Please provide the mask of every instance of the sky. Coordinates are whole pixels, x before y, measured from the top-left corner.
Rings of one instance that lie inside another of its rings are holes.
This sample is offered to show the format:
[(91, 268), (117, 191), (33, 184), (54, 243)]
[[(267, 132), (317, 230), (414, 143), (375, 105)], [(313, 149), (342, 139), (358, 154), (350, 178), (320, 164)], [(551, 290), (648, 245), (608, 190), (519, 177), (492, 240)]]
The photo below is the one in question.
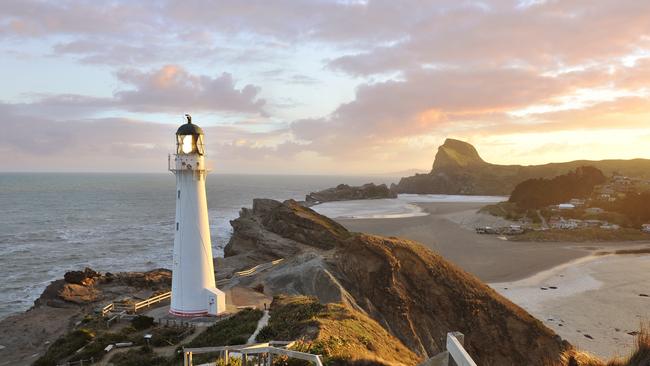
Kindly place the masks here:
[(413, 169), (430, 170), (438, 146), (450, 137), (474, 143), (485, 161), (501, 164), (537, 164), (581, 159), (650, 158), (650, 2), (618, 0), (372, 1), (355, 0), (307, 1), (290, 0), (174, 1), (50, 1), (2, 0), (0, 10), (0, 171), (164, 172), (175, 142), (174, 133), (188, 112), (204, 130), (208, 156), (215, 172), (258, 174), (379, 174)]

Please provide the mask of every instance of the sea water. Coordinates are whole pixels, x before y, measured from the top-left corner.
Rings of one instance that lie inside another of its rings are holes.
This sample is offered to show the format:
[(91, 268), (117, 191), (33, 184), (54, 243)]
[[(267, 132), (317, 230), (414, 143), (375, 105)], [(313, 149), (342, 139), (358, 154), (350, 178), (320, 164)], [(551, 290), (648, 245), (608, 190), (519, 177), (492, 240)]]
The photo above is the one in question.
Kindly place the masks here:
[(320, 214), (333, 218), (350, 219), (393, 218), (398, 218), (424, 216), (428, 214), (419, 206), (414, 203), (438, 203), (453, 202), (492, 203), (506, 201), (509, 197), (495, 196), (446, 195), (434, 194), (400, 194), (397, 199), (387, 199), (359, 200), (328, 202), (311, 207)]
[[(0, 319), (11, 313), (26, 310), (52, 280), (62, 278), (66, 271), (82, 269), (87, 266), (100, 271), (142, 271), (161, 267), (169, 269), (172, 257), (175, 204), (175, 180), (172, 174), (110, 174), (0, 173), (0, 279)], [(399, 178), (393, 177), (227, 175), (211, 174), (206, 181), (213, 250), (214, 256), (221, 256), (232, 231), (229, 221), (236, 218), (241, 207), (251, 207), (253, 198), (291, 199), (302, 200), (307, 193), (344, 183), (358, 185), (370, 182), (381, 183), (396, 182)]]

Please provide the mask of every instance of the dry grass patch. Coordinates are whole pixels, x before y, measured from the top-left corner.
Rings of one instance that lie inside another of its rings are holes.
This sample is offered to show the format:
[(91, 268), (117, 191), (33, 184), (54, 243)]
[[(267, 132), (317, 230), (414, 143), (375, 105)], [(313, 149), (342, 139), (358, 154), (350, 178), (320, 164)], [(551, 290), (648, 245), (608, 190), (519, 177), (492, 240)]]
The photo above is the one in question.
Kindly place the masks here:
[(619, 358), (607, 361), (604, 361), (595, 356), (583, 351), (575, 350), (571, 350), (564, 353), (561, 363), (553, 366), (646, 366), (650, 365), (650, 330), (647, 325), (642, 325), (640, 331), (636, 337), (636, 346), (634, 351), (628, 358)]

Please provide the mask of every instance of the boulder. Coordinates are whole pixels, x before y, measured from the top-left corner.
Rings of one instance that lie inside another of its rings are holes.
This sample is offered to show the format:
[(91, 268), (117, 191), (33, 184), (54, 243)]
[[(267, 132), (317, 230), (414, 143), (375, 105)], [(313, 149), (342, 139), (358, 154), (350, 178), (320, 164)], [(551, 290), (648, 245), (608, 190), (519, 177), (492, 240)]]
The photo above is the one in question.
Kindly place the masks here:
[(85, 286), (90, 286), (94, 284), (97, 279), (101, 277), (101, 274), (95, 271), (90, 268), (86, 267), (83, 271), (69, 271), (64, 274), (64, 281), (70, 284), (75, 284)]

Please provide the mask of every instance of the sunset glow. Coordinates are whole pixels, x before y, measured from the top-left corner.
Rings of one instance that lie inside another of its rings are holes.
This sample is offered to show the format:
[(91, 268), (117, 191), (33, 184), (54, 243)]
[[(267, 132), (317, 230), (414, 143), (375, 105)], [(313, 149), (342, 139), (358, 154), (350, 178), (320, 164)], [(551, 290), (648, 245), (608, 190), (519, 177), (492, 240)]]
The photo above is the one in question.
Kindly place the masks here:
[(338, 174), (384, 173), (409, 169), (430, 169), (437, 147), (449, 136), (474, 144), (487, 161), (503, 164), (532, 164), (579, 159), (650, 158), (650, 86), (650, 38), (650, 3), (642, 1), (470, 1), (402, 2), (282, 1), (269, 8), (264, 2), (217, 1), (208, 6), (201, 2), (164, 2), (156, 7), (147, 2), (3, 2), (0, 6), (0, 46), (4, 56), (0, 61), (2, 127), (14, 133), (0, 136), (0, 171), (164, 171), (169, 133), (190, 112), (211, 137), (208, 154), (219, 160), (220, 172), (241, 173)]

